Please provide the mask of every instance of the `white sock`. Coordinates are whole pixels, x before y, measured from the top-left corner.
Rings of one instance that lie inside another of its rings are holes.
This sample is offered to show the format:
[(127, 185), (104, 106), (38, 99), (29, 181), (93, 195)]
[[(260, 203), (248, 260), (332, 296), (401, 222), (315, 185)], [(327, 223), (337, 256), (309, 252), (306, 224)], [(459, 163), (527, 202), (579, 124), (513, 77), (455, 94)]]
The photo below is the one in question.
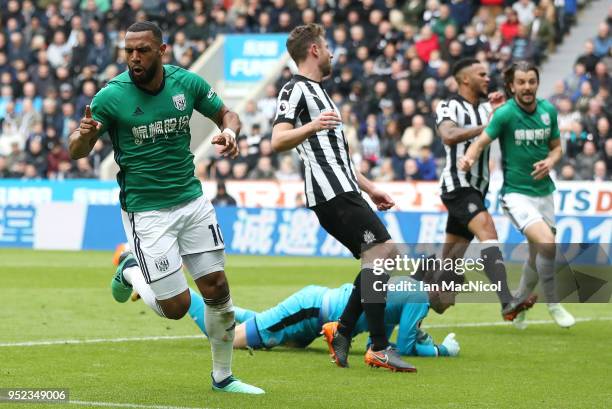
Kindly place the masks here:
[(166, 317), (160, 307), (150, 286), (146, 282), (139, 266), (134, 266), (125, 269), (123, 272), (124, 279), (129, 282), (145, 303), (147, 305), (158, 315), (162, 317)]
[(522, 272), (518, 289), (515, 295), (516, 299), (523, 300), (530, 294), (534, 291), (539, 279), (537, 271), (530, 265), (528, 260), (526, 260), (523, 265)]
[(537, 254), (536, 259), (536, 266), (540, 279), (545, 298), (547, 303), (557, 303), (558, 301), (556, 292), (555, 273), (554, 269), (555, 267), (555, 263), (554, 259), (547, 258), (541, 255), (542, 254)]
[(235, 319), (232, 301), (228, 293), (227, 298), (216, 300), (205, 299), (206, 306), (204, 318), (212, 353), (213, 365), (213, 377), (216, 382), (220, 382), (232, 375), (231, 366), (233, 347), (233, 343), (235, 332)]

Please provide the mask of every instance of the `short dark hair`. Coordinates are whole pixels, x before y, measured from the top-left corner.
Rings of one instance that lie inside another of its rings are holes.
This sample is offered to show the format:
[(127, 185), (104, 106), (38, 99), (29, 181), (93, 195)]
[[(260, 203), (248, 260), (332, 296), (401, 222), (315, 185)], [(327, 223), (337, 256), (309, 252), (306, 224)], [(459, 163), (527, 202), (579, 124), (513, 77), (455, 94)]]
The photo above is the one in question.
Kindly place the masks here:
[(513, 83), (516, 71), (521, 71), (526, 73), (530, 71), (535, 72), (538, 84), (540, 80), (540, 74), (538, 69), (535, 64), (525, 60), (512, 63), (503, 73), (504, 85), (505, 91), (508, 97), (514, 96), (509, 85)]
[(320, 37), (324, 35), (325, 31), (321, 25), (313, 23), (310, 24), (298, 26), (291, 31), (286, 42), (286, 46), (289, 53), (293, 60), (298, 63), (306, 59), (308, 52), (308, 48), (312, 43), (320, 44)]
[(153, 33), (154, 37), (160, 44), (163, 43), (163, 39), (162, 32), (158, 25), (150, 21), (143, 21), (141, 22), (137, 22), (131, 25), (127, 30), (127, 32), (139, 32), (150, 31)]
[(463, 58), (459, 60), (454, 64), (451, 72), (452, 72), (453, 77), (457, 77), (460, 72), (464, 69), (473, 65), (482, 63), (478, 60), (479, 59), (469, 57), (471, 58)]

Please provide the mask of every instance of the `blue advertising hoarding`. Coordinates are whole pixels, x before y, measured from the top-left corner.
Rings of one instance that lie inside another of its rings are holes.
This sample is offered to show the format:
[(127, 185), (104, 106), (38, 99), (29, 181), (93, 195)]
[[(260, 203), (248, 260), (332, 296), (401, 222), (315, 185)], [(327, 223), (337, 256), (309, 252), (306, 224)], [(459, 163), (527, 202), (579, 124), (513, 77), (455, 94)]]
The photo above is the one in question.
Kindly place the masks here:
[(280, 58), (286, 52), (285, 45), (287, 34), (251, 34), (245, 35), (237, 34), (225, 35), (224, 52), (225, 57), (224, 72), (225, 80), (231, 82), (259, 82), (268, 72), (276, 67)]

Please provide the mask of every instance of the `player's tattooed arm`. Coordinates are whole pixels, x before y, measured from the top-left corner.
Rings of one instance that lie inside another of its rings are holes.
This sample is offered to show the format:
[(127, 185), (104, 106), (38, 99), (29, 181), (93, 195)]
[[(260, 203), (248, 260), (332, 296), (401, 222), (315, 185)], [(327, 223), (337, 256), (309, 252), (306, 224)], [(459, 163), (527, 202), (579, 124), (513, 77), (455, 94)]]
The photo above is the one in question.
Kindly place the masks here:
[(464, 141), (471, 139), (480, 135), (484, 130), (486, 126), (479, 126), (471, 128), (462, 128), (452, 121), (444, 120), (438, 127), (438, 132), (444, 144), (451, 146)]
[(550, 172), (554, 167), (561, 159), (563, 154), (560, 139), (551, 139), (549, 143), (549, 147), (550, 151), (547, 157), (543, 160), (536, 162), (533, 166), (534, 170), (531, 174), (534, 180), (540, 180), (548, 176)]
[(221, 133), (213, 137), (211, 141), (212, 144), (223, 146), (220, 152), (221, 155), (230, 157), (231, 158), (235, 158), (238, 154), (238, 150), (236, 140), (237, 135), (239, 135), (241, 127), (241, 122), (238, 115), (223, 105), (213, 119), (217, 126), (222, 130)]
[(93, 119), (90, 106), (88, 104), (85, 109), (85, 116), (81, 119), (79, 128), (72, 133), (69, 138), (69, 152), (71, 159), (76, 160), (88, 156), (95, 144), (99, 136), (99, 132), (103, 124)]
[(470, 170), (473, 165), (480, 156), (482, 152), (493, 140), (489, 137), (485, 130), (481, 135), (475, 142), (470, 145), (467, 151), (463, 157), (459, 159), (458, 168), (461, 170), (466, 172)]

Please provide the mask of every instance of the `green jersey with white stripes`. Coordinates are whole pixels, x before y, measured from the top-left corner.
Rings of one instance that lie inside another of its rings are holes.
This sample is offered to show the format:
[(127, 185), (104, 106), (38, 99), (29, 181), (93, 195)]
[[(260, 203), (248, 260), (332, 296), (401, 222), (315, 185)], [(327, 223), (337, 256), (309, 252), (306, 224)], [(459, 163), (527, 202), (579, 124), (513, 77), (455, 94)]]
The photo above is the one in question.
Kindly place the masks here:
[(224, 104), (206, 81), (197, 75), (182, 68), (164, 64), (164, 77), (160, 90), (152, 93), (137, 86), (132, 80), (127, 70), (113, 79), (95, 95), (91, 105), (93, 118), (102, 124), (101, 133), (108, 130), (114, 149), (114, 157), (120, 169), (117, 178), (120, 189), (120, 204), (125, 211), (134, 212), (157, 210), (174, 206), (196, 198), (202, 195), (201, 183), (194, 175), (193, 155), (190, 150), (190, 131), (189, 122), (194, 109), (212, 120)]
[(502, 155), (502, 164), (504, 179), (502, 194), (515, 192), (531, 196), (545, 196), (555, 191), (555, 185), (549, 175), (540, 180), (535, 180), (531, 174), (534, 170), (533, 164), (546, 158), (550, 150), (549, 143), (551, 139), (558, 139), (560, 135), (557, 120), (557, 111), (551, 103), (545, 100), (537, 99), (536, 111), (529, 113), (522, 109), (513, 98), (497, 110), (488, 125), (485, 131), (491, 139), (499, 139)]

